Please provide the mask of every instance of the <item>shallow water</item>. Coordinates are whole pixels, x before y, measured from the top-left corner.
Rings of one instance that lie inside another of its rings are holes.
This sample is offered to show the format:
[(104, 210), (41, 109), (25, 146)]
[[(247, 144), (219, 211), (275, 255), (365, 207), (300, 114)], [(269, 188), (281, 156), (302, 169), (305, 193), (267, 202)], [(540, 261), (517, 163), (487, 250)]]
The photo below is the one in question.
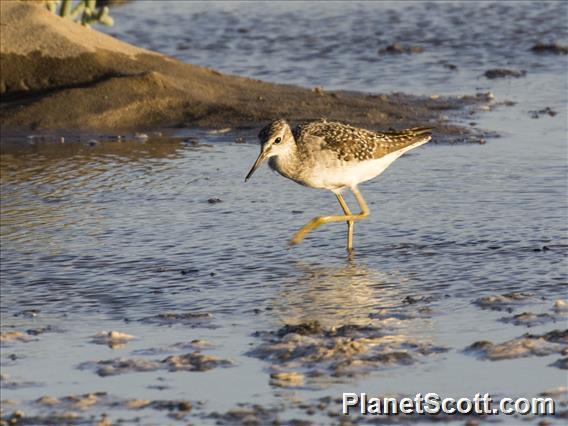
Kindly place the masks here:
[[(235, 144), (235, 134), (182, 128), (143, 140), (61, 144), (34, 139), (3, 141), (1, 163), (2, 202), (1, 211), (2, 332), (35, 329), (51, 325), (56, 331), (29, 337), (35, 341), (6, 343), (2, 350), (2, 372), (20, 385), (2, 387), (2, 399), (15, 400), (18, 408), (35, 415), (50, 411), (30, 402), (44, 395), (60, 396), (105, 390), (115, 398), (184, 399), (205, 403), (185, 417), (197, 424), (216, 424), (211, 412), (223, 413), (245, 401), (279, 409), (279, 419), (301, 418), (323, 424), (339, 422), (325, 413), (305, 414), (293, 401), (315, 401), (322, 396), (341, 397), (341, 391), (413, 395), (432, 391), (455, 397), (488, 392), (495, 396), (531, 396), (566, 383), (565, 371), (549, 366), (559, 355), (487, 362), (462, 352), (465, 347), (480, 339), (501, 342), (529, 332), (536, 334), (566, 327), (566, 319), (529, 329), (497, 321), (508, 312), (484, 310), (471, 303), (479, 297), (513, 292), (532, 292), (531, 302), (513, 312), (550, 313), (555, 300), (566, 297), (567, 269), (566, 56), (536, 55), (527, 50), (537, 41), (566, 41), (566, 3), (308, 4), (218, 4), (180, 3), (167, 6), (138, 1), (113, 11), (117, 26), (108, 31), (127, 41), (221, 70), (274, 81), (369, 91), (402, 91), (418, 94), (466, 94), (491, 90), (498, 100), (517, 102), (470, 118), (480, 127), (502, 135), (482, 145), (425, 145), (404, 156), (379, 178), (360, 187), (373, 213), (355, 228), (355, 255), (349, 260), (344, 249), (345, 224), (331, 224), (318, 229), (296, 248), (285, 245), (292, 233), (315, 215), (340, 211), (332, 194), (303, 188), (261, 168), (246, 186), (242, 180), (258, 153), (254, 132), (242, 134), (249, 143)], [(449, 348), (448, 352), (431, 355), (412, 365), (386, 368), (352, 378), (331, 378), (332, 382), (285, 389), (269, 385), (270, 363), (246, 354), (262, 342), (253, 332), (275, 330), (286, 324), (317, 320), (325, 326), (372, 323), (382, 308), (394, 315), (386, 330)], [(203, 372), (133, 372), (105, 378), (76, 367), (83, 362), (123, 357), (161, 359), (174, 351), (155, 356), (140, 351), (203, 338), (214, 344), (206, 353), (233, 360), (236, 366)], [(107, 412), (111, 420), (138, 418), (142, 424), (175, 423), (164, 411), (135, 409), (95, 407), (88, 414)], [(138, 337), (120, 349), (93, 344), (90, 337), (102, 330), (118, 330)], [(165, 313), (208, 312), (213, 318), (161, 326), (143, 319)], [(395, 41), (425, 47), (423, 54), (380, 56), (376, 50)], [(482, 72), (495, 66), (527, 70), (526, 78), (487, 81)], [(550, 107), (559, 114), (532, 119), (530, 111)], [(501, 424), (518, 424), (520, 418), (501, 418)], [(457, 65), (457, 72), (444, 68), (443, 61)], [(21, 313), (30, 309), (40, 310), (36, 317)], [(328, 407), (339, 414), (339, 403)]]

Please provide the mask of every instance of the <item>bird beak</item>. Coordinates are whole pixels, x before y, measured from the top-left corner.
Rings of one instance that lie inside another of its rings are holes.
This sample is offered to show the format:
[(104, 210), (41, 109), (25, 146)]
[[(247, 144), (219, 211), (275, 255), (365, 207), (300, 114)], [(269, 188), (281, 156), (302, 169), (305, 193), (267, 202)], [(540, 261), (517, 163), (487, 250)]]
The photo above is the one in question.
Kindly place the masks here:
[(257, 170), (262, 163), (267, 157), (267, 151), (262, 151), (255, 162), (251, 169), (245, 178), (245, 182), (247, 182), (255, 171)]

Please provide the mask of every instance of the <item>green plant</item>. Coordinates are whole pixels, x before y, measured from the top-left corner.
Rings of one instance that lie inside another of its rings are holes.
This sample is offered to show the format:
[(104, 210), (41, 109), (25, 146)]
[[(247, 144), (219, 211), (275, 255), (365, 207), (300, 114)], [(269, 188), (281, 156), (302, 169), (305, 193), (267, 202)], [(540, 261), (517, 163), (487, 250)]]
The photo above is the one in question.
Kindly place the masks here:
[[(114, 22), (112, 17), (109, 14), (109, 10), (107, 6), (97, 8), (96, 4), (96, 0), (81, 0), (73, 6), (73, 0), (47, 0), (46, 3), (48, 10), (62, 17), (67, 18), (80, 23), (85, 26), (89, 26), (94, 23), (98, 23), (109, 26), (112, 26)], [(56, 10), (59, 5), (59, 14)]]

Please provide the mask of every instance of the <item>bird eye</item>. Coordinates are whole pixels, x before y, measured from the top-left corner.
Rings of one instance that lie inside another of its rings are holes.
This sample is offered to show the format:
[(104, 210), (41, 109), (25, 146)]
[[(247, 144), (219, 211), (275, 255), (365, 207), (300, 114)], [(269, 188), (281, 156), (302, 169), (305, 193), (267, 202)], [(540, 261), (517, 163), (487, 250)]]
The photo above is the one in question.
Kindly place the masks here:
[(281, 141), (281, 137), (277, 137), (274, 141), (274, 144), (279, 144)]

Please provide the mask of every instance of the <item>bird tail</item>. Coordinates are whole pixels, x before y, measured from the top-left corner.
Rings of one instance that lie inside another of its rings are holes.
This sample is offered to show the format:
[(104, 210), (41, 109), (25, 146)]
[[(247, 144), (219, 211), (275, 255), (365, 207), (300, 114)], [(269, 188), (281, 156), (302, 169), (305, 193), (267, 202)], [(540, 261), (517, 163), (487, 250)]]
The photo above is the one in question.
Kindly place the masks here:
[(407, 150), (426, 143), (431, 140), (433, 129), (428, 127), (417, 127), (413, 128), (410, 128), (398, 131), (393, 130), (384, 132), (381, 133), (393, 143), (394, 143), (397, 149)]
[(390, 131), (382, 132), (385, 134), (391, 136), (411, 137), (414, 136), (431, 136), (433, 128), (427, 127), (414, 127), (416, 128), (411, 128), (398, 131)]

